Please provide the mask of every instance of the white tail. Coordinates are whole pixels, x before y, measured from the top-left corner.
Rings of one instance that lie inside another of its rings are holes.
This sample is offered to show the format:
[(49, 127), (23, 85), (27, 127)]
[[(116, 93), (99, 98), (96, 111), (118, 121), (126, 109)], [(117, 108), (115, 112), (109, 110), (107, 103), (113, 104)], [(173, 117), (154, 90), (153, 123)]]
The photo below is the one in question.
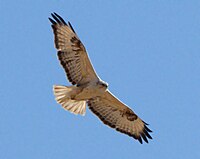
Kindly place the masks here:
[(85, 115), (86, 109), (86, 101), (79, 101), (73, 100), (70, 98), (70, 94), (73, 90), (74, 86), (69, 87), (65, 86), (54, 85), (53, 88), (54, 93), (56, 101), (60, 104), (61, 104), (64, 109), (70, 111), (71, 113)]

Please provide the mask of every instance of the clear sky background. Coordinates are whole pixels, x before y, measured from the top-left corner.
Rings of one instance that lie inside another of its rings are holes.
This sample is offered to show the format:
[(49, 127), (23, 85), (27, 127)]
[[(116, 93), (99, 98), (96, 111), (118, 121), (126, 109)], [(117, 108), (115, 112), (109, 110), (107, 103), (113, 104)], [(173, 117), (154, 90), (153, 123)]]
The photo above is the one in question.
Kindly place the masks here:
[[(0, 74), (0, 108), (0, 159), (7, 159), (81, 159), (85, 158), (108, 159), (136, 158), (141, 159), (173, 159), (186, 158), (195, 159), (200, 158), (200, 40), (200, 0), (170, 0), (134, 1), (128, 0), (124, 1), (52, 0), (34, 1), (22, 0), (10, 1), (0, 0)], [(85, 117), (77, 116), (65, 111), (56, 103), (52, 90), (52, 84), (70, 85), (66, 79), (65, 74), (57, 59), (53, 41), (53, 35), (48, 18), (51, 12), (58, 12), (66, 21), (70, 21), (87, 49), (93, 64), (99, 76), (109, 83), (109, 89), (121, 100), (128, 105), (145, 121), (150, 124), (148, 128), (153, 129), (152, 138), (148, 144), (141, 144), (137, 141), (106, 126), (88, 109)]]

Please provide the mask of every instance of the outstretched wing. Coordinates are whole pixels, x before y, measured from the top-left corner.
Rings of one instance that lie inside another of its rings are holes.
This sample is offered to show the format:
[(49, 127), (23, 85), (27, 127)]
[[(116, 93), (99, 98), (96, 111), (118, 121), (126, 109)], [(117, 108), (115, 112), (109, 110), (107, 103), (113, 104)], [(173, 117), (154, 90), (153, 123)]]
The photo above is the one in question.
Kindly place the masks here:
[(104, 95), (100, 97), (96, 97), (89, 100), (88, 101), (88, 105), (91, 111), (97, 115), (103, 122), (105, 124), (115, 129), (120, 132), (128, 135), (136, 139), (142, 144), (142, 138), (145, 142), (149, 143), (148, 142), (147, 138), (152, 139), (152, 137), (148, 133), (152, 132), (147, 126), (148, 124), (143, 121), (128, 107), (121, 102), (108, 91)]
[(65, 71), (70, 82), (74, 85), (81, 85), (89, 82), (94, 80), (98, 80), (98, 78), (93, 68), (88, 56), (85, 48), (81, 41), (80, 41), (71, 24), (68, 21), (68, 25), (58, 14), (54, 13), (50, 15), (52, 15), (53, 19), (49, 18), (50, 22), (51, 21), (54, 34), (54, 36), (55, 46), (58, 51), (58, 57), (60, 61), (61, 64), (65, 70)]

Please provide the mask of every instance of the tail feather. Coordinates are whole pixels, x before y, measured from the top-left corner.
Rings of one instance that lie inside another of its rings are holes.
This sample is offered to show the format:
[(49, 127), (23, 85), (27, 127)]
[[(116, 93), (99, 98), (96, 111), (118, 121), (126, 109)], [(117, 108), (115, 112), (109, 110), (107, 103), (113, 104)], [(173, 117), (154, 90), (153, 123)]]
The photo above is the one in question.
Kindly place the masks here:
[(73, 87), (75, 86), (70, 87), (64, 86), (54, 85), (53, 89), (56, 101), (57, 101), (57, 103), (61, 104), (64, 109), (70, 111), (71, 113), (85, 115), (86, 109), (86, 101), (80, 101), (72, 100), (70, 95), (71, 94), (69, 93), (73, 91)]

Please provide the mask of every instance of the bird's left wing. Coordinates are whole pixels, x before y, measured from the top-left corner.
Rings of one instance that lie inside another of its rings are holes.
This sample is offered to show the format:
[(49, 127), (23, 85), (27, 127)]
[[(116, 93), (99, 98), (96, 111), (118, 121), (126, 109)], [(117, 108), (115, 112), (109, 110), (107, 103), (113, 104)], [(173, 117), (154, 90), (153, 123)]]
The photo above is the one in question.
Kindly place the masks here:
[(148, 134), (152, 131), (146, 126), (149, 125), (142, 120), (128, 107), (111, 94), (108, 90), (104, 95), (100, 97), (96, 97), (89, 100), (88, 101), (88, 105), (91, 111), (99, 117), (103, 122), (105, 124), (115, 129), (120, 132), (128, 135), (136, 139), (141, 143), (142, 143), (142, 138), (145, 142), (149, 143), (148, 142), (147, 138), (152, 139), (152, 137)]
[(61, 64), (65, 70), (67, 76), (70, 82), (74, 85), (80, 85), (85, 84), (91, 81), (95, 81), (98, 80), (98, 76), (97, 76), (93, 67), (90, 61), (85, 48), (75, 32), (71, 24), (68, 21), (68, 25), (58, 14), (55, 13), (51, 14), (53, 18), (49, 18), (50, 22), (51, 21), (54, 34), (54, 36), (55, 46), (58, 51), (58, 57), (60, 61)]

